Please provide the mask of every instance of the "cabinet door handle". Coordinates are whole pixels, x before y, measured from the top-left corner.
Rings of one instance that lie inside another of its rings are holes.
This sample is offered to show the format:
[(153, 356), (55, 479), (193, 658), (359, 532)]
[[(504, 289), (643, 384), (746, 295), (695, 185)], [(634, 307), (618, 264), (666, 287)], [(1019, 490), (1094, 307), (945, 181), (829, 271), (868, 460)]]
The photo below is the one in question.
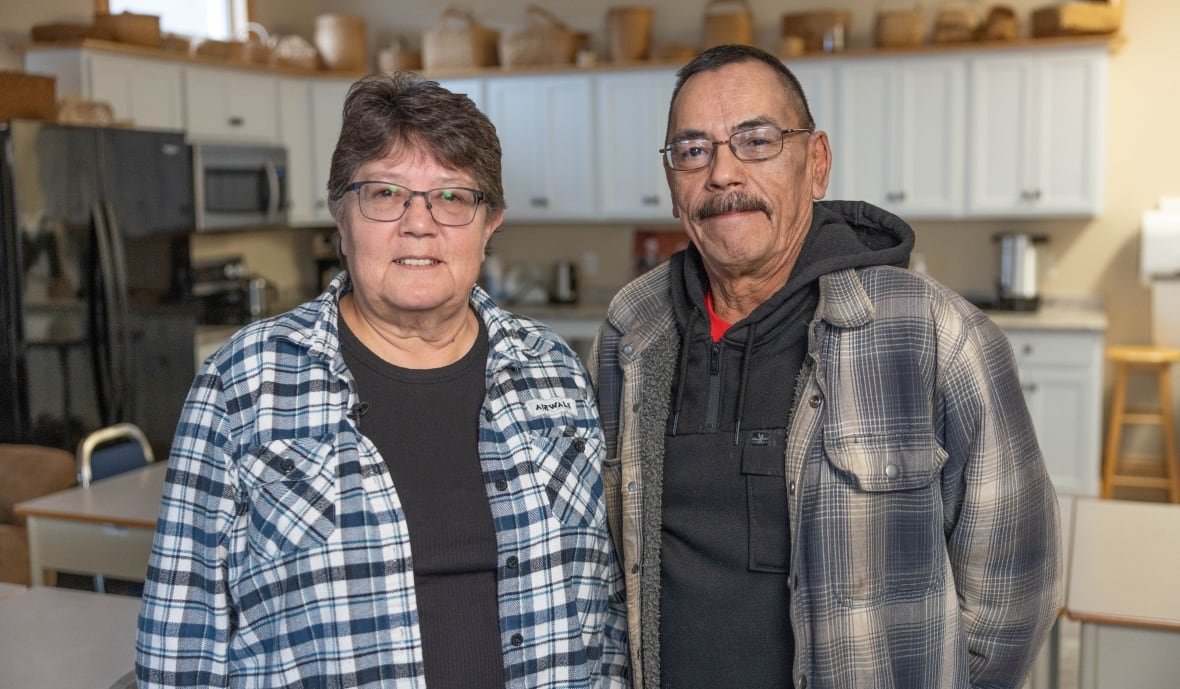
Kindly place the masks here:
[(535, 208), (548, 208), (548, 199), (543, 197), (534, 197), (530, 199), (530, 205)]
[(1023, 355), (1027, 356), (1033, 354), (1033, 346), (1030, 344), (1025, 344), (1022, 348)]
[(655, 195), (646, 195), (641, 198), (641, 203), (646, 206), (655, 206), (659, 205), (659, 197)]
[(905, 200), (906, 196), (905, 191), (896, 191), (894, 192), (888, 192), (886, 195), (886, 200), (893, 202), (901, 202)]
[(227, 122), (230, 126), (235, 127), (241, 127), (244, 123), (244, 118), (240, 116), (232, 116), (228, 118)]
[(314, 205), (318, 209), (320, 209), (326, 207), (326, 201), (322, 199), (317, 199), (319, 200), (316, 200)]
[(1037, 392), (1038, 387), (1036, 383), (1028, 383), (1021, 386), (1023, 391), (1028, 394), (1033, 394)]

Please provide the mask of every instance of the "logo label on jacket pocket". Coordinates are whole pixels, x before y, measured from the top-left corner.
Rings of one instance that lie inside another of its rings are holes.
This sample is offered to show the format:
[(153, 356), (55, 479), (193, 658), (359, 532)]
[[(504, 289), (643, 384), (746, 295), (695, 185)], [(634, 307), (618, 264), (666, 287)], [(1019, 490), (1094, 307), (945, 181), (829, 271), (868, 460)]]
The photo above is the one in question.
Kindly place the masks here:
[(575, 412), (576, 406), (575, 400), (568, 398), (553, 398), (551, 399), (541, 399), (531, 400), (527, 402), (527, 408), (531, 416), (560, 416)]

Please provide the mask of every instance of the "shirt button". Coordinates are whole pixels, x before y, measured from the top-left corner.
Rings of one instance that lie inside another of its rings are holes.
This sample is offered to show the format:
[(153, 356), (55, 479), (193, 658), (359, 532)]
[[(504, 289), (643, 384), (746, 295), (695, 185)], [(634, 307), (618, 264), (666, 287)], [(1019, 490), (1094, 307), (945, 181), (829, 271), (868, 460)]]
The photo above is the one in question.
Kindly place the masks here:
[(514, 633), (511, 638), (511, 643), (515, 646), (521, 646), (524, 642), (523, 636), (519, 633)]
[(506, 561), (507, 567), (512, 568), (516, 568), (518, 564), (518, 558), (515, 556), (509, 556)]
[(888, 464), (885, 469), (885, 473), (887, 478), (892, 479), (897, 478), (900, 474), (900, 469), (897, 465), (893, 464)]
[(807, 685), (807, 680), (806, 676), (800, 676), (797, 681), (796, 684), (797, 689), (806, 689)]
[(289, 473), (293, 470), (295, 465), (293, 460), (289, 458), (285, 458), (281, 460), (280, 466), (281, 470), (285, 473)]
[(506, 491), (508, 487), (507, 481), (503, 479), (500, 479), (495, 482), (495, 488), (499, 491)]
[(574, 449), (579, 452), (584, 452), (586, 443), (584, 439), (580, 438), (574, 440), (573, 445)]
[(793, 496), (795, 495), (796, 485), (795, 481), (792, 480), (789, 484), (789, 493), (792, 497)]
[(484, 414), (484, 416), (485, 420), (490, 422), (493, 418), (493, 414), (491, 410), (489, 409), (485, 409)]
[(623, 348), (623, 353), (627, 355), (628, 355), (632, 354), (634, 350), (633, 346), (629, 345), (625, 345)]
[(633, 404), (632, 409), (633, 412), (637, 413), (639, 412), (641, 408), (641, 404), (637, 402)]
[(637, 484), (634, 480), (627, 483), (627, 490), (632, 493), (637, 491)]
[(809, 400), (809, 406), (812, 408), (818, 408), (821, 403), (821, 398), (817, 395), (813, 395)]

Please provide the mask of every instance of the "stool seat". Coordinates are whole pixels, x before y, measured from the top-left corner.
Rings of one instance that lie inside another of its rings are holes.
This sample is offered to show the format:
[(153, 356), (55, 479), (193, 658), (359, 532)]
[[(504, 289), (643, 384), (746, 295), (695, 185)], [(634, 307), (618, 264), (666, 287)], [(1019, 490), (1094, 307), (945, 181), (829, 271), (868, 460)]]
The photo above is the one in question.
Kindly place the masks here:
[[(1180, 348), (1160, 346), (1137, 346), (1125, 345), (1107, 347), (1106, 357), (1116, 365), (1106, 450), (1103, 459), (1102, 497), (1110, 498), (1115, 486), (1164, 489), (1172, 503), (1180, 503), (1180, 469), (1178, 465), (1170, 383), (1170, 366), (1180, 361)], [(1133, 461), (1123, 455), (1121, 446), (1123, 427), (1128, 424), (1159, 426), (1162, 438), (1161, 454), (1157, 460), (1162, 476), (1149, 476), (1124, 471)], [(1127, 409), (1127, 383), (1129, 375), (1135, 372), (1155, 375), (1159, 399), (1158, 409), (1149, 411), (1134, 411)]]
[(1180, 349), (1161, 346), (1126, 346), (1112, 346), (1107, 348), (1106, 357), (1113, 361), (1139, 365), (1169, 364), (1180, 362)]

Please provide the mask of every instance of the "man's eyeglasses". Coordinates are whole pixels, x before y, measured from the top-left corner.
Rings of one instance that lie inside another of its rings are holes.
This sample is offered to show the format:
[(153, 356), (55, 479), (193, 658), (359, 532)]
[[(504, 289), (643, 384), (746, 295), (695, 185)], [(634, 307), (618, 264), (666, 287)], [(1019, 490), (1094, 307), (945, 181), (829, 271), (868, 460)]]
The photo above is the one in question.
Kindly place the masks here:
[(420, 191), (415, 191), (390, 182), (367, 180), (351, 183), (345, 188), (345, 192), (356, 191), (361, 215), (367, 219), (379, 222), (393, 222), (403, 217), (415, 196), (423, 196), (427, 209), (434, 221), (443, 226), (465, 226), (473, 221), (479, 206), (484, 198), (484, 193), (474, 189), (462, 187), (446, 187)]
[(737, 159), (747, 162), (766, 160), (775, 156), (782, 152), (787, 135), (803, 132), (813, 132), (812, 128), (781, 128), (774, 126), (765, 126), (740, 131), (733, 134), (728, 140), (714, 141), (704, 138), (686, 139), (672, 142), (660, 150), (668, 167), (677, 171), (690, 171), (707, 167), (713, 160), (717, 146), (727, 144)]

